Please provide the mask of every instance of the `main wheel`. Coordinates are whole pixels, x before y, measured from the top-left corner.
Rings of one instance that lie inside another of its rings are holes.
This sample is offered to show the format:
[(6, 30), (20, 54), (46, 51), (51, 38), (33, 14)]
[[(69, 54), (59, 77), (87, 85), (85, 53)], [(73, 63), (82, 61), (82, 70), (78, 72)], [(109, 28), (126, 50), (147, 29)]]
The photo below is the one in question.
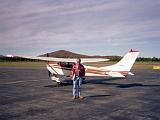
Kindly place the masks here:
[(61, 82), (57, 82), (57, 85), (63, 85), (63, 83)]

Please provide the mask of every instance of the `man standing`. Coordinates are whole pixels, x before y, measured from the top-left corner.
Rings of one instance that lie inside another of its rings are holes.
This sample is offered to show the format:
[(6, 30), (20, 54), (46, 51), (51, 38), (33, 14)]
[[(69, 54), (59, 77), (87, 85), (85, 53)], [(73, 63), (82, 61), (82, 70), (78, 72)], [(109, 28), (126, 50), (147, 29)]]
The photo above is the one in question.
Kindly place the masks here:
[(81, 63), (81, 59), (79, 58), (78, 57), (75, 65), (74, 65), (71, 72), (71, 76), (73, 81), (73, 99), (77, 99), (78, 98), (83, 99), (83, 97), (81, 95), (81, 87), (82, 81), (85, 75), (85, 69), (83, 65)]

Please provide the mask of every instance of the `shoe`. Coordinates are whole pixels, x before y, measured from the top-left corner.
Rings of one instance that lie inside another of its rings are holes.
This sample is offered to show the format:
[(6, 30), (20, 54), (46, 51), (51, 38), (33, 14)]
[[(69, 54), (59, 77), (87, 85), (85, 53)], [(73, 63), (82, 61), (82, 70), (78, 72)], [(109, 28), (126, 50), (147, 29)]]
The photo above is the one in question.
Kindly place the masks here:
[(72, 98), (73, 100), (77, 98), (78, 97), (74, 96)]
[(84, 97), (82, 96), (77, 97), (80, 99), (84, 99)]

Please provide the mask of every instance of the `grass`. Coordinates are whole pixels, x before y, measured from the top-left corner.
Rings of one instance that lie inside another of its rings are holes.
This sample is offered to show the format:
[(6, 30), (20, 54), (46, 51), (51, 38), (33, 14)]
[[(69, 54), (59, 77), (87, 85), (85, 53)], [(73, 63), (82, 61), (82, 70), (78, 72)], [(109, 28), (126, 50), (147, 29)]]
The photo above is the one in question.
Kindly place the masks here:
[[(45, 63), (46, 64), (45, 62), (0, 62), (0, 66), (3, 67), (12, 67), (27, 68), (44, 68), (46, 67)], [(153, 66), (160, 66), (160, 62), (136, 62), (133, 67), (133, 69), (153, 69)], [(110, 61), (108, 62), (91, 63), (87, 63), (86, 65), (94, 66), (99, 67), (110, 65), (112, 65), (116, 63), (117, 62), (113, 62)]]
[[(160, 66), (160, 62), (135, 62), (135, 64), (134, 64), (132, 69), (153, 69), (153, 66)], [(91, 63), (86, 64), (89, 65), (99, 67), (110, 65), (112, 65), (118, 62), (114, 62), (108, 61), (110, 62), (106, 62), (94, 63), (95, 64)]]
[(14, 67), (27, 68), (44, 68), (45, 66), (45, 62), (0, 62), (0, 66), (5, 67)]
[(133, 69), (153, 69), (153, 66), (160, 66), (160, 62), (136, 62), (134, 66), (133, 65)]

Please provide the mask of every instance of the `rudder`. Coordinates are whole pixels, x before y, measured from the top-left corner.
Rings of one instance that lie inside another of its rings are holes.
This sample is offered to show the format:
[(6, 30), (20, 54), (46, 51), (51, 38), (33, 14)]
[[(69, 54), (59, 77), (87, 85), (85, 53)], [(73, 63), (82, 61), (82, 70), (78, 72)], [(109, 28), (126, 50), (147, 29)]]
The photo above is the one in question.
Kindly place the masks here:
[(138, 51), (133, 50), (131, 49), (119, 62), (113, 65), (104, 67), (101, 67), (101, 69), (105, 69), (113, 71), (130, 71), (130, 70), (135, 62), (135, 61), (138, 56), (140, 52)]

